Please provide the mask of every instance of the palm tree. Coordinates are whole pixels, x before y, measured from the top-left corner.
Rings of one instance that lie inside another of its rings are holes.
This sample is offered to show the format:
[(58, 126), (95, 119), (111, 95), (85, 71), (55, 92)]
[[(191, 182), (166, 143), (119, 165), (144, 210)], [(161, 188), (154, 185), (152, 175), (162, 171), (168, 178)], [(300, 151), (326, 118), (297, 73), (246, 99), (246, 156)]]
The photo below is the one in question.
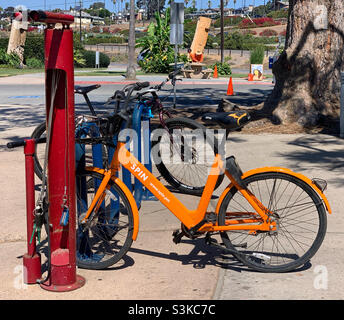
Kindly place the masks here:
[(128, 65), (126, 73), (126, 79), (131, 80), (132, 80), (136, 79), (135, 60), (135, 0), (130, 0), (130, 16), (129, 27), (129, 31), (128, 50), (129, 48), (128, 57)]

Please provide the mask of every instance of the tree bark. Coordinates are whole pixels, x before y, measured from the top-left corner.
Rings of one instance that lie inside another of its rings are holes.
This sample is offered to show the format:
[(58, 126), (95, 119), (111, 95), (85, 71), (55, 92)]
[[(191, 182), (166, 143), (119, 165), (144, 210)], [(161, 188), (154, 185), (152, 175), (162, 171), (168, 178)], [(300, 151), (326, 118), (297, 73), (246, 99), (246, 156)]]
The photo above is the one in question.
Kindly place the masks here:
[(130, 13), (129, 30), (128, 51), (128, 65), (126, 73), (126, 79), (130, 80), (134, 80), (136, 79), (135, 60), (135, 0), (130, 0)]
[(20, 67), (22, 68), (24, 65), (24, 48), (26, 40), (27, 27), (27, 23), (24, 23), (20, 21), (14, 19), (12, 23), (10, 36), (7, 50), (7, 54), (16, 53), (20, 59)]
[(285, 49), (273, 66), (273, 72), (276, 78), (276, 84), (271, 94), (264, 104), (263, 111), (271, 115), (277, 123), (291, 123), (296, 122), (303, 126), (312, 126), (318, 124), (324, 117), (331, 118), (338, 118), (339, 114), (341, 80), (340, 79), (340, 72), (343, 68), (344, 40), (344, 28), (343, 24), (344, 12), (344, 4), (342, 0), (291, 0), (289, 10)]

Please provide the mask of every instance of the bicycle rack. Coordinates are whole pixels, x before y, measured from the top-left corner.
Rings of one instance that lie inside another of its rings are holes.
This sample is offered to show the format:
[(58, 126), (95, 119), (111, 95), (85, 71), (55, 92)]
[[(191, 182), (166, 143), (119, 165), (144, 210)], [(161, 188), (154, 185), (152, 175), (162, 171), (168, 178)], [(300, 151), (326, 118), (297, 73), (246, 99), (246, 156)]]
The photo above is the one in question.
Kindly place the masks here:
[[(47, 130), (50, 134), (48, 165), (49, 224), (49, 239), (50, 247), (49, 262), (50, 266), (48, 276), (45, 282), (41, 283), (41, 287), (46, 290), (60, 292), (73, 290), (79, 288), (85, 284), (85, 279), (76, 274), (76, 240), (75, 179), (75, 139), (74, 134), (75, 130), (74, 115), (74, 72), (73, 49), (73, 32), (70, 28), (70, 24), (74, 23), (74, 16), (42, 11), (30, 11), (30, 17), (32, 21), (44, 23), (48, 26), (44, 29), (45, 46), (46, 100), (47, 122)], [(60, 226), (60, 221), (66, 207), (69, 211), (69, 218)], [(55, 24), (62, 24), (62, 29), (55, 28)], [(49, 127), (50, 114), (52, 119)]]
[[(153, 116), (149, 107), (143, 102), (139, 102), (138, 106), (136, 106), (133, 113), (132, 128), (136, 131), (137, 135), (137, 139), (138, 145), (134, 147), (134, 151), (133, 153), (138, 160), (142, 163), (142, 146), (143, 148), (143, 156), (146, 168), (152, 173), (152, 164), (150, 156), (151, 149), (150, 132), (150, 120)], [(156, 198), (148, 189), (144, 188), (142, 184), (138, 179), (134, 178), (134, 188), (132, 187), (131, 174), (127, 169), (123, 168), (123, 182), (128, 186), (129, 190), (133, 192), (135, 200), (139, 208), (141, 201), (153, 201), (157, 200)], [(143, 136), (141, 135), (143, 130)]]

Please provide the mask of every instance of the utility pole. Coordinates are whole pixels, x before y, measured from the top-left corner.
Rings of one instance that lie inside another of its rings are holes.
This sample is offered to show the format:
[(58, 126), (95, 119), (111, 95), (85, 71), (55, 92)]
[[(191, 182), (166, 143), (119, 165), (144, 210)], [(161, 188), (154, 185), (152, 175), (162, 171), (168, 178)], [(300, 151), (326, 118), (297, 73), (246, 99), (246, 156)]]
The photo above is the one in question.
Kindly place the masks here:
[(80, 0), (79, 16), (80, 24), (79, 22), (80, 34), (80, 45), (82, 42), (82, 22), (81, 24), (82, 15), (81, 11), (82, 7), (82, 0)]
[(221, 27), (221, 62), (223, 65), (224, 61), (224, 0), (221, 0), (220, 3), (221, 19), (220, 17)]
[(129, 31), (129, 38), (128, 45), (129, 49), (128, 58), (128, 65), (126, 73), (126, 79), (131, 80), (132, 80), (136, 79), (135, 60), (135, 0), (130, 0), (130, 10)]

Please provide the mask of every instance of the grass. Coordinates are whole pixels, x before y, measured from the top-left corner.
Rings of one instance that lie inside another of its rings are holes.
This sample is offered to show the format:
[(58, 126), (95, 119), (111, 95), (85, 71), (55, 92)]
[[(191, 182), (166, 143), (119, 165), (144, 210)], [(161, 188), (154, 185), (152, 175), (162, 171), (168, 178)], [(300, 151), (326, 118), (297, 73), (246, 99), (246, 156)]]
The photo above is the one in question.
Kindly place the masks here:
[(7, 68), (0, 68), (0, 77), (5, 77), (19, 75), (25, 74), (36, 73), (44, 72), (44, 69), (25, 69)]

